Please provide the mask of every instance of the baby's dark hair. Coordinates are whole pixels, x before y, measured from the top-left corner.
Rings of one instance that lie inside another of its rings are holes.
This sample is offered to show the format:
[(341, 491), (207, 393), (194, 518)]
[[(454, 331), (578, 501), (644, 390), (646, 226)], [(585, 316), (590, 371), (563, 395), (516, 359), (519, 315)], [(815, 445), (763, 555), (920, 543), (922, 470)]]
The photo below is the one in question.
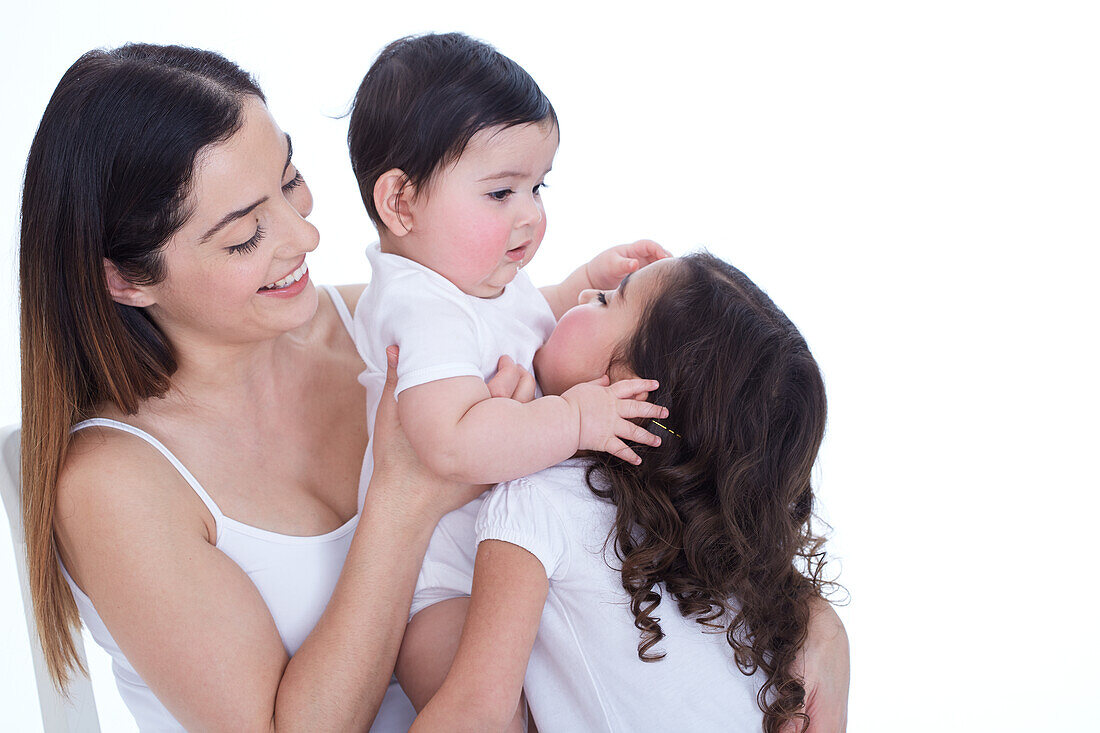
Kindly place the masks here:
[(492, 127), (547, 122), (557, 125), (557, 115), (546, 97), (527, 71), (489, 45), (457, 32), (406, 37), (390, 43), (378, 56), (361, 83), (353, 103), (348, 136), (351, 161), (367, 211), (377, 227), (383, 226), (374, 201), (374, 185), (385, 172), (396, 168), (403, 172), (416, 191), (425, 186), (440, 167), (458, 158), (476, 132)]
[(739, 270), (706, 252), (685, 256), (662, 276), (658, 292), (646, 308), (635, 332), (619, 348), (613, 361), (661, 384), (649, 399), (670, 409), (660, 447), (636, 446), (642, 464), (635, 466), (607, 454), (597, 454), (587, 476), (594, 493), (615, 503), (617, 520), (609, 536), (622, 563), (621, 576), (641, 638), (637, 652), (642, 660), (655, 661), (664, 656), (655, 646), (664, 636), (655, 613), (663, 592), (675, 600), (681, 613), (709, 629), (724, 631), (738, 666), (746, 675), (761, 669), (767, 678), (758, 695), (766, 732), (775, 733), (793, 718), (805, 725), (805, 687), (791, 666), (807, 635), (812, 598), (823, 595), (823, 541), (810, 527), (813, 504), (811, 473), (826, 426), (826, 398), (820, 371), (799, 331), (770, 298)]

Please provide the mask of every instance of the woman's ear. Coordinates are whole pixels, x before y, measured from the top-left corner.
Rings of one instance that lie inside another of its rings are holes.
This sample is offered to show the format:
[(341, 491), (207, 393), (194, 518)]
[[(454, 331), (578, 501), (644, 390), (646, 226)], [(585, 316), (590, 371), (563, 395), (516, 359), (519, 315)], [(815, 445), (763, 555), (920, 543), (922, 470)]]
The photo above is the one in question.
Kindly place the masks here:
[(415, 194), (405, 173), (396, 167), (381, 175), (376, 181), (373, 192), (375, 207), (383, 223), (392, 235), (402, 237), (412, 231), (413, 218), (410, 203)]
[(133, 284), (124, 278), (113, 261), (108, 258), (104, 258), (104, 267), (106, 283), (110, 294), (113, 300), (121, 304), (137, 307), (145, 307), (155, 303), (155, 299), (145, 288)]

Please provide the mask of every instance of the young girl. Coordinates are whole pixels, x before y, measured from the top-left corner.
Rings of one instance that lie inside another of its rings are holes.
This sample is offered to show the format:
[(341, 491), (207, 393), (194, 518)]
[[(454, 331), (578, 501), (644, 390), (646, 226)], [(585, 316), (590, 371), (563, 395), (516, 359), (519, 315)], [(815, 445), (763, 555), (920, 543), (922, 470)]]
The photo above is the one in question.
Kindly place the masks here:
[[(496, 487), (477, 518), (478, 548), (472, 598), (458, 653), (443, 686), (418, 718), (412, 730), (499, 730), (514, 714), (523, 687), (539, 731), (721, 730), (760, 731), (800, 730), (805, 721), (816, 731), (842, 730), (847, 687), (827, 716), (814, 716), (796, 658), (807, 637), (812, 605), (821, 603), (822, 540), (811, 533), (811, 472), (825, 427), (826, 403), (820, 372), (800, 333), (771, 300), (738, 270), (705, 253), (655, 263), (626, 278), (615, 292), (588, 292), (561, 320), (535, 360), (536, 373), (546, 393), (559, 393), (604, 373), (621, 380), (643, 372), (661, 382), (651, 399), (669, 408), (670, 418), (653, 422), (666, 438), (660, 447), (640, 447), (640, 465), (596, 453)], [(833, 661), (847, 672), (846, 643)]]
[[(579, 384), (557, 394), (524, 402), (491, 396), (482, 378), (493, 375), (503, 354), (530, 372), (534, 353), (584, 288), (613, 287), (625, 274), (668, 254), (652, 242), (638, 242), (605, 251), (557, 286), (537, 290), (521, 270), (536, 253), (547, 227), (540, 193), (558, 145), (557, 117), (547, 98), (524, 70), (489, 46), (457, 33), (400, 39), (383, 50), (361, 83), (351, 114), (348, 147), (364, 201), (381, 241), (368, 249), (373, 278), (356, 309), (356, 339), (368, 367), (359, 378), (376, 401), (386, 372), (386, 348), (395, 343), (400, 349), (397, 391), (400, 420), (420, 458), (440, 475), (459, 481), (490, 484), (523, 476), (555, 464), (583, 449), (607, 451), (633, 463), (640, 460), (623, 440), (655, 445), (661, 441), (630, 419), (661, 417), (666, 410), (643, 400), (656, 383), (640, 379)], [(445, 517), (434, 534), (417, 586), (410, 616), (438, 602), (469, 595), (475, 548), (473, 524), (479, 505), (475, 502)], [(407, 662), (422, 648), (434, 673), (419, 671), (409, 677), (426, 685), (424, 696), (406, 685), (414, 703), (427, 701), (445, 672), (457, 640), (462, 615), (435, 608), (438, 620), (423, 633), (424, 620), (409, 626), (402, 658)], [(361, 485), (365, 487), (373, 466), (368, 450)]]

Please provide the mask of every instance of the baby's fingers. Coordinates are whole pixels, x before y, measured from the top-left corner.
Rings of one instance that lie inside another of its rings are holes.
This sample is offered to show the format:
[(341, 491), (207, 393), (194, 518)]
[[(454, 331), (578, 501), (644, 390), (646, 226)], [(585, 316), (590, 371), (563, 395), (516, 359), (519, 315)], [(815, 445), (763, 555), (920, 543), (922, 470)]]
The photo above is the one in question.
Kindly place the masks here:
[(605, 452), (609, 453), (627, 462), (638, 466), (641, 462), (640, 457), (624, 443), (617, 438), (613, 438), (607, 441)]
[(620, 417), (627, 419), (639, 418), (660, 419), (668, 418), (669, 412), (665, 407), (651, 403), (637, 400), (620, 400), (618, 404), (618, 412)]
[(661, 445), (661, 438), (638, 425), (630, 421), (624, 420), (618, 433), (620, 438), (626, 439), (636, 443), (657, 447)]
[(610, 386), (613, 395), (618, 398), (623, 399), (634, 397), (641, 394), (647, 394), (655, 390), (659, 387), (659, 383), (655, 380), (635, 378), (633, 379), (627, 379), (616, 382)]

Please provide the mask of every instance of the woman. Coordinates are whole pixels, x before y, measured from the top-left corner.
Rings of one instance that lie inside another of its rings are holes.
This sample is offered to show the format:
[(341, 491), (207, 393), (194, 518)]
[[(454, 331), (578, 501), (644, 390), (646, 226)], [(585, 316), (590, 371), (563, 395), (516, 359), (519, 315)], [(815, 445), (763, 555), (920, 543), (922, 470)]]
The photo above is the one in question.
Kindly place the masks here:
[[(312, 197), (292, 161), (290, 141), (268, 114), (263, 95), (246, 73), (216, 54), (183, 48), (135, 45), (84, 55), (65, 73), (48, 106), (30, 152), (23, 198), (20, 265), (22, 349), (24, 514), (36, 617), (50, 669), (61, 685), (76, 662), (69, 634), (82, 616), (99, 643), (112, 653), (120, 690), (142, 728), (236, 730), (299, 728), (404, 730), (411, 711), (389, 684), (422, 554), (438, 517), (473, 498), (479, 488), (446, 484), (422, 469), (405, 441), (388, 396), (379, 410), (374, 473), (368, 492), (356, 484), (366, 444), (364, 396), (355, 378), (363, 366), (345, 327), (362, 287), (330, 289), (318, 297), (304, 258), (318, 243), (317, 231), (306, 221)], [(489, 385), (496, 396), (531, 396), (531, 378), (506, 369)]]
[(60, 684), (76, 662), (69, 635), (81, 612), (94, 635), (115, 657), (120, 690), (142, 727), (244, 730), (275, 728), (358, 729), (368, 727), (386, 693), (422, 554), (438, 517), (476, 495), (478, 488), (444, 484), (420, 469), (399, 428), (389, 400), (377, 419), (384, 428), (373, 450), (380, 469), (365, 496), (358, 496), (357, 478), (366, 446), (364, 395), (355, 378), (363, 366), (344, 325), (362, 287), (349, 287), (318, 297), (304, 259), (319, 241), (307, 220), (312, 195), (292, 162), (290, 141), (266, 111), (263, 95), (246, 73), (216, 54), (183, 48), (136, 45), (82, 56), (62, 78), (45, 112), (29, 156), (23, 201), (20, 272), (22, 333), (24, 514), (38, 627), (51, 671)]

